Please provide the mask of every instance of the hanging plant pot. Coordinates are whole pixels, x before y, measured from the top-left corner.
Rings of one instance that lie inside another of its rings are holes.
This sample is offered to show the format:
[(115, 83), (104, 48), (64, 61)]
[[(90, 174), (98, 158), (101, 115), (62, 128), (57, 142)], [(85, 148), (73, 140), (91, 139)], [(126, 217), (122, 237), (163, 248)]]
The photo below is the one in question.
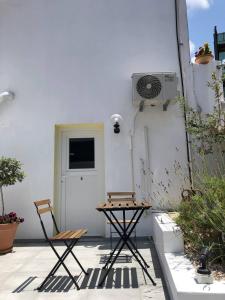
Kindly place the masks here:
[(210, 54), (206, 54), (204, 55), (200, 55), (195, 58), (195, 63), (198, 64), (207, 64), (212, 61), (212, 60), (214, 56)]
[(19, 224), (17, 223), (9, 223), (7, 224), (0, 224), (0, 254), (3, 254), (11, 252), (13, 247), (13, 244), (16, 233), (17, 228)]

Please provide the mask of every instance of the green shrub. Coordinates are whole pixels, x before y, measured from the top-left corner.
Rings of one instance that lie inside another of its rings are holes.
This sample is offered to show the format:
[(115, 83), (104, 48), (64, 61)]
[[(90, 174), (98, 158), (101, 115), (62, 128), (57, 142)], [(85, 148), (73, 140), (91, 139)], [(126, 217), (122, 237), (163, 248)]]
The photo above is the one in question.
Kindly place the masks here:
[(222, 263), (225, 267), (225, 176), (221, 177), (204, 176), (202, 179), (199, 187), (203, 194), (201, 195), (195, 195), (190, 198), (190, 200), (182, 201), (179, 208), (179, 215), (176, 220), (176, 221), (181, 228), (184, 234), (184, 238), (187, 246), (191, 252), (199, 252), (203, 246), (208, 246), (211, 251), (210, 261), (213, 262)]

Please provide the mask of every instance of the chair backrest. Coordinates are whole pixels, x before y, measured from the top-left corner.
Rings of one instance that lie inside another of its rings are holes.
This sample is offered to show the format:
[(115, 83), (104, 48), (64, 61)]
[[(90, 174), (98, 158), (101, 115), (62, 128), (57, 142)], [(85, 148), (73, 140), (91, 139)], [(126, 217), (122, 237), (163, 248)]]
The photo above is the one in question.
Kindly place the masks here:
[(37, 212), (39, 216), (44, 213), (49, 212), (53, 211), (52, 210), (51, 203), (50, 199), (43, 199), (45, 200), (40, 200), (34, 201), (34, 204), (37, 210)]
[(53, 208), (52, 208), (50, 199), (42, 199), (44, 200), (40, 200), (34, 201), (35, 208), (36, 206), (37, 213), (39, 217), (43, 231), (46, 239), (48, 239), (47, 233), (45, 229), (44, 223), (41, 215), (45, 213), (50, 213), (52, 218), (53, 223), (56, 231), (57, 231), (58, 234), (59, 232), (55, 218), (53, 212)]
[(123, 201), (129, 202), (127, 201), (134, 201), (136, 200), (135, 196), (135, 192), (108, 192), (107, 195), (108, 199), (106, 199), (110, 202)]

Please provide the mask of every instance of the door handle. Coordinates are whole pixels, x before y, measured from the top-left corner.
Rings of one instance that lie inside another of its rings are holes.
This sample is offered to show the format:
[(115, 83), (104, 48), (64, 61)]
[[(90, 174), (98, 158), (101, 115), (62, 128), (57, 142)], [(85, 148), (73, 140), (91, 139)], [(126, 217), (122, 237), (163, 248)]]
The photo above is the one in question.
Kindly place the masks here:
[(82, 182), (83, 178), (83, 177), (80, 178)]
[(65, 181), (65, 176), (62, 176), (61, 179), (61, 183), (64, 183)]

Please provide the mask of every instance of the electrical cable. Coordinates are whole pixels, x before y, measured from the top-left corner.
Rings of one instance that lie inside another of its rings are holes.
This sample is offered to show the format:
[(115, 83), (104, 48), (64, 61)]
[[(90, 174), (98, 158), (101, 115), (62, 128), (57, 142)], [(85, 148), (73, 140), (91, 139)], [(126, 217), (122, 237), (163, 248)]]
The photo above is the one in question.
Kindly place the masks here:
[[(179, 30), (178, 11), (178, 1), (180, 0), (174, 0), (175, 6), (175, 17), (176, 31), (176, 35), (178, 54), (179, 68), (180, 72), (181, 84), (181, 90), (183, 98), (185, 97), (184, 92), (184, 88), (183, 69), (181, 59), (181, 54), (179, 36)], [(191, 164), (191, 159), (190, 146), (189, 136), (187, 132), (187, 130), (185, 130), (186, 141), (187, 153), (188, 166), (190, 185), (191, 183), (191, 188), (193, 185), (192, 175)], [(184, 115), (185, 125), (186, 127), (187, 119), (186, 112), (186, 108), (184, 106)]]

